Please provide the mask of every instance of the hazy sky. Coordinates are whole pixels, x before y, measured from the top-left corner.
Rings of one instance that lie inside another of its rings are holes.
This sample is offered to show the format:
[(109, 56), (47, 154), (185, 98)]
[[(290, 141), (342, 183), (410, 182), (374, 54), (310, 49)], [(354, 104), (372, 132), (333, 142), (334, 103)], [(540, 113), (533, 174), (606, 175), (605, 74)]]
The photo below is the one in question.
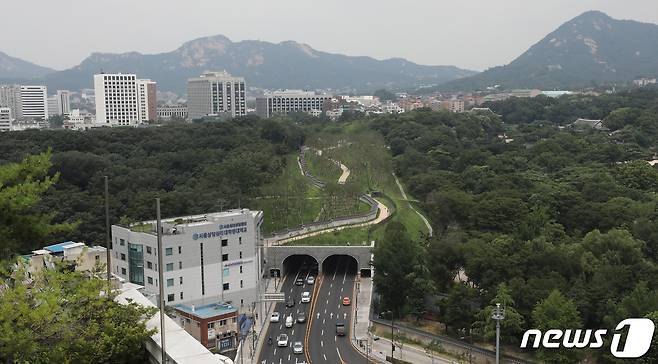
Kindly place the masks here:
[(156, 53), (173, 50), (185, 41), (204, 36), (222, 34), (234, 41), (253, 39), (275, 42), (290, 40), (306, 43), (318, 50), (353, 55), (365, 55), (379, 58), (402, 57), (421, 64), (439, 65), (450, 64), (477, 70), (508, 63), (561, 24), (587, 10), (600, 10), (615, 18), (658, 23), (658, 0), (652, 0), (431, 0), (108, 0), (2, 0), (2, 20), (0, 24), (0, 51), (45, 66), (62, 69), (77, 65), (93, 51)]

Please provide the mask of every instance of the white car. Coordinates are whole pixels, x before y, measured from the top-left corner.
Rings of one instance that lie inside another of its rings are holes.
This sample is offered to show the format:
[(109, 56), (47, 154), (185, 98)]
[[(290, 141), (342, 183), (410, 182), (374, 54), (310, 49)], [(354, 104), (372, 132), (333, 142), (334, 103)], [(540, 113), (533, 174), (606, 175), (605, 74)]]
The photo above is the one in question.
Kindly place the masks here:
[(307, 278), (307, 284), (309, 285), (313, 285), (315, 281), (315, 280), (314, 276), (310, 275)]
[(294, 319), (293, 319), (292, 315), (288, 316), (287, 315), (285, 322), (285, 327), (288, 328), (292, 328), (294, 323)]
[(288, 345), (288, 336), (285, 334), (280, 334), (277, 339), (277, 346), (282, 347), (287, 347)]
[(301, 302), (304, 303), (309, 303), (311, 299), (310, 292), (306, 291), (302, 293), (301, 298)]
[(280, 316), (279, 312), (276, 312), (276, 311), (271, 314), (270, 322), (274, 323), (278, 323), (280, 320)]
[(294, 342), (293, 347), (293, 353), (296, 354), (302, 354), (303, 352), (303, 346), (302, 342), (296, 341), (298, 342)]

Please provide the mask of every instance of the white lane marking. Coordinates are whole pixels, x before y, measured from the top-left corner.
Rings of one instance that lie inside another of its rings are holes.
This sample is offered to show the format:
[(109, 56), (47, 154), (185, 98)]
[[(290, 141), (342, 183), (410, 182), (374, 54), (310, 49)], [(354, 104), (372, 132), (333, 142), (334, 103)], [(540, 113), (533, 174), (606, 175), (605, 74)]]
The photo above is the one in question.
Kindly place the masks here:
[(330, 318), (333, 319), (333, 313), (334, 312), (330, 313)]
[(328, 293), (328, 296), (330, 296), (331, 292), (330, 290)]
[(341, 306), (342, 305), (338, 304), (338, 308), (340, 311)]
[(288, 357), (288, 361), (290, 361), (291, 357), (289, 353)]
[(276, 349), (275, 347), (274, 352), (274, 356), (276, 356), (277, 347)]
[(329, 300), (327, 298), (326, 303), (327, 305), (329, 301)]
[(282, 330), (283, 329), (283, 325), (281, 324), (280, 326), (280, 330)]
[(343, 291), (343, 287), (341, 287), (341, 294)]
[(331, 283), (330, 286), (331, 289), (333, 287), (333, 283)]
[(321, 347), (325, 346), (323, 345), (323, 341), (321, 341)]
[(337, 271), (337, 268), (334, 272), (332, 279), (332, 281), (335, 280), (336, 275)]
[(292, 332), (292, 336), (294, 336), (294, 332), (295, 332), (293, 328)]
[[(344, 313), (344, 319), (346, 319), (347, 313)], [(294, 334), (294, 331), (293, 332)]]
[(324, 336), (324, 329), (322, 329), (321, 332), (321, 336)]
[(327, 361), (327, 358), (325, 354), (323, 354), (324, 360)]
[(334, 337), (335, 341), (336, 343), (337, 341), (337, 336)]
[(282, 360), (280, 357), (279, 364), (282, 364)]
[(323, 326), (325, 323), (325, 319), (323, 317)]
[[(321, 318), (320, 317), (320, 313), (318, 311), (317, 315), (317, 319)], [(325, 312), (326, 314), (326, 309)]]
[(348, 268), (346, 268), (343, 279), (343, 282), (341, 283), (345, 284), (347, 269)]
[(324, 314), (328, 313), (327, 312), (327, 309), (325, 307)]

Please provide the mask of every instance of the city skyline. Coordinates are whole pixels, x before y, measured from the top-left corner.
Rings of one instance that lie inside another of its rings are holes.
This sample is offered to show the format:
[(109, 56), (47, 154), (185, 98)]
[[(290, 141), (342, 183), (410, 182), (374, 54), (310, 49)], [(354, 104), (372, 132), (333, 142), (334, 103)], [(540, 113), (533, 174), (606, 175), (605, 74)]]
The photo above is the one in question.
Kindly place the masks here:
[[(222, 34), (234, 41), (249, 40), (262, 40), (276, 43), (291, 40), (307, 44), (317, 50), (356, 56), (369, 56), (379, 59), (401, 57), (416, 63), (430, 65), (451, 65), (479, 71), (508, 63), (562, 23), (588, 10), (600, 10), (615, 18), (658, 23), (658, 3), (644, 0), (633, 1), (633, 7), (610, 0), (586, 0), (575, 4), (566, 0), (559, 0), (543, 4), (531, 4), (519, 0), (497, 1), (476, 1), (465, 4), (450, 4), (426, 1), (416, 1), (404, 5), (363, 3), (349, 4), (350, 11), (345, 11), (346, 1), (339, 0), (334, 7), (315, 12), (312, 4), (295, 0), (284, 7), (268, 3), (236, 4), (228, 9), (215, 2), (199, 1), (192, 4), (166, 1), (145, 1), (134, 4), (119, 0), (116, 7), (134, 10), (122, 13), (122, 23), (135, 24), (129, 27), (101, 26), (111, 18), (97, 12), (94, 5), (75, 0), (65, 4), (41, 4), (45, 11), (34, 13), (32, 7), (22, 3), (5, 4), (6, 11), (16, 14), (1, 25), (3, 52), (37, 64), (61, 70), (73, 67), (94, 52), (120, 53), (133, 51), (148, 54), (171, 51), (187, 41), (200, 37)], [(60, 35), (75, 41), (67, 46), (67, 51), (55, 53), (42, 46), (44, 31), (52, 18), (67, 18), (71, 20), (58, 25)], [(29, 13), (39, 25), (19, 33), (7, 31), (20, 26), (21, 19)], [(278, 27), (262, 26), (273, 16), (279, 20)], [(221, 23), (216, 21), (218, 12), (223, 14)], [(176, 14), (173, 25), (170, 14)], [(300, 19), (299, 13), (309, 14)], [(514, 29), (525, 29), (521, 34)]]

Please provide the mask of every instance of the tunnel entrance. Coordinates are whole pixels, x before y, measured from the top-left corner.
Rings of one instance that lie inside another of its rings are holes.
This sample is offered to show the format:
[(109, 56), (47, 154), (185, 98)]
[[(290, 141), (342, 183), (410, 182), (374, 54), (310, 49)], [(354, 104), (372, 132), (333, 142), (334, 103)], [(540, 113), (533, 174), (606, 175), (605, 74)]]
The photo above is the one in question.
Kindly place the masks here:
[(349, 255), (331, 255), (324, 259), (322, 263), (322, 271), (324, 275), (334, 274), (336, 272), (345, 272), (350, 275), (355, 275), (357, 271), (358, 267), (358, 263), (357, 259)]
[(309, 255), (292, 255), (283, 260), (283, 270), (282, 275), (297, 274), (300, 272), (310, 274), (317, 277), (318, 269), (318, 264), (317, 260), (313, 257)]

